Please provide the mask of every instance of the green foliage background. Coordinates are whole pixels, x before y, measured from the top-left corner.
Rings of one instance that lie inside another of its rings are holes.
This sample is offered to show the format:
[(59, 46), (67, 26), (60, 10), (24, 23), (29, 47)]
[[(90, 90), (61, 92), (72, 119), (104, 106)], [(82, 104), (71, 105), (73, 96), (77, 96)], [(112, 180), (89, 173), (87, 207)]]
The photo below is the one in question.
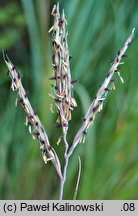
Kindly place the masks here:
[[(110, 60), (114, 58), (118, 49), (120, 49), (133, 28), (136, 28), (135, 38), (127, 52), (128, 57), (120, 70), (125, 81), (124, 86), (116, 76), (116, 90), (109, 95), (104, 105), (104, 109), (97, 117), (94, 126), (90, 128), (86, 142), (78, 146), (70, 162), (64, 196), (65, 199), (72, 199), (74, 192), (78, 169), (78, 161), (77, 156), (80, 155), (82, 163), (82, 168), (81, 179), (77, 199), (138, 199), (138, 107), (138, 39), (138, 1), (136, 0), (66, 0), (59, 0), (60, 6), (65, 9), (66, 17), (68, 21), (69, 40), (70, 54), (74, 56), (71, 61), (72, 77), (79, 80), (79, 84), (75, 86), (74, 95), (77, 99), (78, 105), (73, 114), (73, 118), (70, 124), (69, 134), (68, 138), (70, 143), (82, 122), (81, 118), (85, 113), (93, 98), (99, 86), (102, 82), (110, 66)], [(51, 10), (55, 1), (41, 0), (0, 0), (0, 48), (1, 52), (0, 61), (0, 199), (58, 199), (59, 181), (58, 177), (51, 163), (45, 165), (42, 161), (38, 143), (33, 140), (24, 124), (25, 120), (25, 114), (19, 105), (16, 109), (14, 105), (16, 96), (10, 89), (11, 81), (6, 74), (7, 70), (2, 57), (2, 49), (4, 49), (14, 63), (21, 71), (23, 79), (23, 83), (29, 94), (30, 99), (45, 126), (52, 144), (57, 151), (62, 162), (63, 160), (62, 154), (63, 144), (62, 142), (58, 148), (56, 145), (57, 138), (62, 132), (55, 127), (56, 114), (51, 114), (49, 107), (51, 100), (48, 94), (50, 91), (50, 83), (47, 79), (52, 75), (51, 56), (51, 40), (48, 31), (52, 24), (53, 18), (50, 16)]]

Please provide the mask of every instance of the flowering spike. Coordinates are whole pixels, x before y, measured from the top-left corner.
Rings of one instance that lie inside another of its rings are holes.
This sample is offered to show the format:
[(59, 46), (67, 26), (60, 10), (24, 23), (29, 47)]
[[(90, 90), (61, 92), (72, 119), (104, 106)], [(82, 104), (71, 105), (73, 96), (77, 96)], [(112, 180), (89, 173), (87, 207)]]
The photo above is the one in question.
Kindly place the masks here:
[(77, 82), (76, 80), (72, 81), (71, 77), (70, 66), (70, 61), (69, 63), (70, 58), (67, 39), (68, 34), (66, 30), (67, 20), (66, 22), (64, 11), (64, 9), (61, 15), (59, 9), (59, 4), (54, 6), (51, 14), (54, 16), (54, 24), (52, 29), (53, 49), (52, 60), (52, 64), (54, 71), (54, 76), (50, 78), (50, 80), (54, 80), (56, 88), (55, 89), (55, 100), (59, 115), (60, 116), (57, 121), (62, 125), (63, 133), (67, 133), (68, 127), (68, 122), (71, 118), (71, 110), (73, 110), (73, 106), (74, 107), (78, 106), (75, 100), (72, 96), (72, 91), (73, 85), (71, 84), (75, 84)]
[[(21, 80), (21, 76), (20, 78), (19, 73), (16, 69), (12, 63), (9, 59), (8, 56), (3, 53), (4, 59), (5, 62), (8, 68), (10, 79), (11, 77), (12, 83), (12, 90), (15, 91), (15, 89), (18, 93), (18, 100), (26, 113), (26, 125), (29, 125), (29, 132), (33, 135), (33, 139), (35, 135), (40, 144), (40, 148), (42, 152), (42, 156), (45, 163), (47, 160), (47, 156), (50, 158), (55, 167), (60, 178), (62, 178), (62, 176), (60, 164), (59, 160), (53, 148), (51, 148), (47, 134), (39, 118), (35, 112), (34, 111), (30, 103), (25, 90), (23, 86)], [(37, 131), (36, 134), (32, 131), (36, 130)]]
[[(104, 97), (102, 96), (106, 96), (108, 92), (115, 88), (114, 82), (112, 82), (112, 89), (111, 89), (108, 87), (110, 83), (115, 72), (117, 72), (122, 83), (124, 83), (124, 81), (120, 74), (119, 69), (119, 65), (128, 47), (133, 39), (135, 29), (133, 29), (130, 35), (126, 41), (122, 49), (118, 51), (116, 56), (114, 60), (112, 61), (110, 69), (103, 83), (100, 87), (97, 93), (95, 98), (91, 104), (84, 118), (85, 120), (83, 123), (83, 124), (79, 130), (78, 131), (74, 138), (73, 143), (68, 152), (69, 157), (70, 156), (79, 142), (82, 141), (83, 137), (82, 139), (83, 131), (85, 131), (91, 125), (89, 124), (93, 124), (93, 121), (97, 112), (101, 111), (103, 105), (103, 101), (101, 99)], [(90, 119), (92, 115), (93, 120), (91, 122)], [(102, 104), (99, 105), (99, 102), (102, 101)]]

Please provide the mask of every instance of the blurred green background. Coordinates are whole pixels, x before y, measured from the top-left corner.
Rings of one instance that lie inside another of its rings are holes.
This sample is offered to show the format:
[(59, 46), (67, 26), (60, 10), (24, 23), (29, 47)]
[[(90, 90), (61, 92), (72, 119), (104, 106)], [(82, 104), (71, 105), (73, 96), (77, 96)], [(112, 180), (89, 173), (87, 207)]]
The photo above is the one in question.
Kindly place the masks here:
[[(81, 177), (77, 199), (138, 199), (138, 85), (138, 36), (137, 31), (138, 27), (138, 1), (136, 0), (66, 0), (59, 0), (60, 7), (65, 9), (66, 18), (68, 21), (69, 41), (70, 53), (73, 57), (71, 61), (72, 79), (79, 79), (79, 83), (74, 87), (74, 94), (78, 103), (78, 107), (74, 110), (72, 122), (70, 124), (68, 139), (70, 144), (78, 129), (82, 123), (81, 117), (85, 114), (99, 86), (102, 82), (110, 66), (110, 61), (115, 57), (116, 53), (123, 45), (126, 39), (134, 27), (136, 27), (135, 38), (127, 52), (128, 57), (121, 69), (122, 76), (124, 77), (125, 82), (123, 86), (117, 76), (116, 79), (116, 90), (110, 93), (105, 103), (103, 111), (97, 116), (93, 127), (89, 129), (88, 136), (85, 144), (80, 144), (71, 158), (68, 170), (64, 198), (67, 199), (72, 199), (74, 193), (78, 170), (78, 161), (77, 156), (80, 155), (82, 163), (82, 170)], [(42, 159), (37, 141), (33, 140), (24, 124), (25, 120), (25, 114), (21, 107), (15, 107), (16, 94), (10, 90), (11, 81), (6, 74), (7, 70), (2, 55), (2, 49), (4, 49), (14, 63), (21, 72), (24, 85), (28, 92), (30, 100), (34, 108), (40, 117), (48, 132), (50, 141), (56, 150), (63, 164), (63, 142), (58, 148), (56, 144), (58, 136), (61, 135), (61, 130), (55, 127), (56, 113), (52, 114), (49, 109), (49, 105), (51, 100), (48, 94), (50, 91), (50, 81), (47, 79), (52, 75), (51, 56), (51, 40), (48, 31), (52, 25), (53, 19), (50, 14), (55, 1), (41, 0), (0, 0), (0, 48), (1, 52), (0, 57), (0, 199), (58, 199), (59, 183), (58, 177), (51, 163), (45, 165)]]

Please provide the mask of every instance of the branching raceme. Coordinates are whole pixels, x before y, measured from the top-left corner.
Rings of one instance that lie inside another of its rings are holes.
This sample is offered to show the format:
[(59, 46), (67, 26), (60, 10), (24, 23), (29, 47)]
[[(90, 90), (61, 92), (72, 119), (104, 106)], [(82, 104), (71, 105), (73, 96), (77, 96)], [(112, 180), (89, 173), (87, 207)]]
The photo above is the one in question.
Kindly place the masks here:
[[(83, 119), (83, 123), (73, 139), (72, 145), (69, 146), (67, 139), (68, 129), (71, 118), (71, 113), (74, 107), (78, 106), (77, 105), (76, 101), (72, 95), (73, 86), (78, 80), (71, 80), (70, 62), (70, 58), (67, 39), (68, 34), (66, 28), (67, 22), (65, 18), (64, 11), (60, 15), (59, 8), (58, 4), (54, 6), (51, 14), (54, 18), (54, 23), (52, 27), (49, 32), (52, 32), (52, 63), (54, 71), (54, 75), (49, 79), (53, 81), (51, 85), (52, 87), (50, 95), (53, 99), (55, 105), (56, 105), (58, 114), (57, 123), (61, 125), (63, 134), (63, 139), (65, 147), (64, 157), (65, 161), (62, 171), (60, 162), (56, 152), (50, 143), (46, 131), (43, 126), (38, 116), (34, 111), (29, 101), (28, 97), (24, 88), (22, 84), (20, 74), (9, 59), (7, 55), (4, 55), (4, 59), (6, 64), (8, 68), (8, 73), (12, 81), (12, 90), (17, 92), (18, 96), (16, 102), (16, 106), (19, 101), (26, 114), (26, 126), (29, 125), (29, 131), (32, 135), (33, 138), (37, 138), (40, 144), (40, 147), (45, 164), (49, 161), (53, 163), (60, 178), (60, 193), (59, 198), (63, 200), (64, 183), (65, 185), (67, 169), (70, 156), (72, 155), (78, 143), (85, 142), (85, 140), (89, 126), (93, 125), (95, 118), (96, 114), (102, 110), (104, 102), (108, 93), (115, 89), (115, 83), (113, 77), (114, 73), (118, 75), (122, 83), (124, 82), (122, 77), (120, 74), (120, 64), (123, 64), (122, 59), (126, 56), (125, 53), (131, 42), (134, 36), (134, 28), (121, 50), (119, 50), (109, 70), (105, 79), (100, 87), (85, 116)], [(58, 143), (62, 140), (60, 136)], [(52, 105), (51, 103), (51, 111), (53, 111)]]

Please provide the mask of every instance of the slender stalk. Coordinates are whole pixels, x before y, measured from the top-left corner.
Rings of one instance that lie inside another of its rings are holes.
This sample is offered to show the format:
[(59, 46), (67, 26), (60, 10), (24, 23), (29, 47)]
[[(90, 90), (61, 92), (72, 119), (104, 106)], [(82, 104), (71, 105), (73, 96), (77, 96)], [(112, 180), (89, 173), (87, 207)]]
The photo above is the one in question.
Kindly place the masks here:
[(64, 166), (63, 173), (60, 183), (60, 190), (59, 199), (62, 200), (63, 198), (64, 185), (66, 181), (66, 177), (69, 160), (69, 157), (67, 153), (68, 151), (69, 145), (67, 141), (67, 133), (64, 133), (64, 138), (63, 136), (64, 140), (65, 147), (64, 158), (65, 161)]
[(80, 183), (81, 171), (81, 161), (80, 156), (78, 156), (79, 168), (77, 181), (74, 194), (73, 200), (76, 200), (77, 195), (78, 191), (79, 183)]
[(67, 171), (69, 160), (69, 156), (67, 155), (66, 154), (64, 168), (62, 178), (60, 184), (60, 190), (59, 199), (62, 200), (63, 198), (64, 184), (65, 186), (66, 178)]

